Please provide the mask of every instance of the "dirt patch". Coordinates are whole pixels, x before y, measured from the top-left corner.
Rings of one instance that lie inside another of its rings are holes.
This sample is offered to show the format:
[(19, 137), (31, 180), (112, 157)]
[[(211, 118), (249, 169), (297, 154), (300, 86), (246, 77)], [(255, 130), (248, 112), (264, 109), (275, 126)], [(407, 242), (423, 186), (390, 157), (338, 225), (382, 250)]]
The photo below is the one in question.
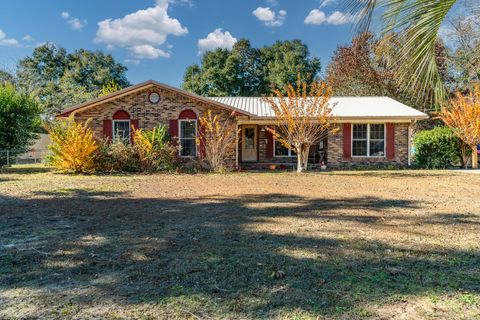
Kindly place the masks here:
[(146, 175), (78, 176), (59, 175), (46, 170), (16, 168), (0, 176), (0, 318), (143, 318), (193, 318), (247, 318), (406, 319), (433, 318), (472, 319), (480, 316), (480, 176), (438, 171), (347, 172), (305, 174), (269, 173), (214, 175)]

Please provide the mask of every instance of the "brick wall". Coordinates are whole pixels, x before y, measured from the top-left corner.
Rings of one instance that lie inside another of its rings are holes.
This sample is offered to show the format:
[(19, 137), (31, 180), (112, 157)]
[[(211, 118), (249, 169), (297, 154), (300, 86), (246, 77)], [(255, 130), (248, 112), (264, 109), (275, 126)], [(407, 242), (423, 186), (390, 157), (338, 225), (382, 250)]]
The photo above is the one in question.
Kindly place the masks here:
[(389, 165), (399, 165), (404, 166), (408, 165), (408, 133), (409, 123), (395, 123), (395, 158), (392, 160), (388, 160), (384, 158), (353, 157), (347, 160), (343, 158), (343, 139), (342, 124), (338, 125), (339, 129), (338, 133), (328, 138), (328, 150), (327, 161), (330, 166), (355, 165), (366, 165), (370, 164)]
[[(139, 120), (139, 128), (147, 129), (151, 129), (159, 124), (163, 124), (168, 126), (170, 119), (177, 119), (180, 113), (186, 109), (190, 109), (196, 112), (200, 118), (206, 110), (211, 109), (217, 111), (223, 112), (226, 116), (230, 114), (230, 111), (218, 107), (171, 91), (158, 88), (147, 88), (147, 89), (135, 92), (110, 102), (106, 102), (97, 106), (81, 111), (75, 114), (75, 119), (82, 121), (92, 118), (91, 125), (98, 137), (103, 137), (103, 120), (112, 119), (113, 115), (116, 111), (123, 110), (130, 114), (130, 118)], [(155, 91), (160, 94), (161, 98), (157, 104), (153, 104), (149, 101), (148, 96), (151, 91)]]
[[(135, 119), (139, 121), (139, 128), (146, 129), (151, 129), (161, 124), (169, 127), (169, 120), (174, 119), (178, 119), (179, 114), (184, 110), (188, 109), (192, 110), (196, 113), (198, 118), (202, 117), (205, 112), (210, 109), (216, 112), (220, 112), (225, 118), (232, 114), (230, 110), (221, 108), (214, 104), (210, 104), (181, 94), (160, 88), (149, 88), (132, 93), (112, 101), (101, 104), (77, 113), (75, 113), (75, 120), (84, 121), (91, 119), (90, 125), (98, 138), (104, 138), (103, 127), (103, 120), (112, 119), (115, 112), (123, 110), (130, 114), (130, 119)], [(153, 104), (149, 101), (148, 96), (152, 91), (159, 92), (161, 99), (157, 104)], [(235, 144), (233, 144), (229, 155), (230, 165), (235, 165)]]

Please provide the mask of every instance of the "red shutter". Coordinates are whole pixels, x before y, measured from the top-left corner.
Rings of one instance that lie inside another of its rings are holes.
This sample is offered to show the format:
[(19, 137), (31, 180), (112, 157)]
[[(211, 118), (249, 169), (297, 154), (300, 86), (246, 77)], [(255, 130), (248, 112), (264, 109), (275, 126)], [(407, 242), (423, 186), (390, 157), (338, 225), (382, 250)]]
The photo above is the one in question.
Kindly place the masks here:
[(347, 160), (352, 158), (351, 157), (352, 139), (352, 127), (351, 123), (344, 123), (343, 126), (343, 158)]
[(274, 156), (274, 144), (273, 135), (270, 131), (266, 130), (266, 141), (267, 139), (266, 148), (266, 158), (268, 159), (272, 159)]
[(103, 120), (103, 134), (106, 139), (111, 140), (112, 138), (112, 120), (110, 120), (106, 119), (108, 120)]
[(174, 120), (169, 120), (169, 131), (170, 137), (172, 142), (175, 143), (177, 142), (178, 134), (178, 120), (176, 119), (172, 119)]
[(131, 126), (131, 130), (130, 139), (132, 144), (133, 142), (133, 135), (134, 131), (136, 131), (138, 129), (139, 125), (139, 120), (130, 120)]
[(131, 124), (132, 130), (133, 131), (137, 130), (139, 127), (139, 120), (131, 120)]
[(389, 160), (394, 160), (395, 158), (395, 124), (391, 123), (387, 123), (386, 126), (386, 158)]

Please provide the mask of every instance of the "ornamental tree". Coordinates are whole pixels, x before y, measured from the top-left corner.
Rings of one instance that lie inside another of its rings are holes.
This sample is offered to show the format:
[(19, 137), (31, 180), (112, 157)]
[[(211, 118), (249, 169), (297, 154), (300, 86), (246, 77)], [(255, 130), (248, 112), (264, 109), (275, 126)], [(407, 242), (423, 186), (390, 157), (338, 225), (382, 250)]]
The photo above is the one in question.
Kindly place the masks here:
[(469, 94), (463, 95), (457, 91), (456, 97), (450, 101), (450, 106), (440, 113), (440, 118), (444, 121), (447, 126), (451, 127), (456, 135), (466, 144), (472, 149), (472, 168), (478, 168), (478, 162), (477, 145), (480, 144), (480, 87), (477, 83), (470, 92)]
[(220, 114), (212, 112), (212, 110), (207, 110), (199, 120), (200, 125), (199, 136), (197, 142), (202, 150), (202, 156), (208, 163), (212, 171), (219, 172), (223, 172), (227, 167), (227, 160), (233, 158), (235, 155), (235, 150), (230, 147), (234, 144), (238, 133), (235, 122), (232, 120), (233, 114), (229, 118), (225, 118)]
[(329, 102), (332, 95), (332, 89), (324, 82), (319, 82), (315, 81), (309, 84), (301, 80), (299, 76), (296, 84), (290, 84), (285, 87), (283, 91), (278, 89), (274, 89), (272, 95), (264, 99), (271, 107), (275, 114), (276, 124), (275, 128), (267, 128), (275, 138), (279, 142), (286, 147), (294, 150), (297, 154), (297, 172), (303, 172), (307, 170), (308, 158), (310, 147), (330, 135), (335, 133), (338, 129), (333, 125), (332, 106)]

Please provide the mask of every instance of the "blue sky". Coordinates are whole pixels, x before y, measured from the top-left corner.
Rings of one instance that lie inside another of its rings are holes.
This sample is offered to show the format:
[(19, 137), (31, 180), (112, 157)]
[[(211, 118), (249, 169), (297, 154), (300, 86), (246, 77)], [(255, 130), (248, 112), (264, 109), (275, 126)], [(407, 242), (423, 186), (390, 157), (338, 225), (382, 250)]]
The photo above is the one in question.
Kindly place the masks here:
[(277, 40), (300, 39), (308, 44), (312, 54), (320, 58), (324, 70), (336, 46), (351, 41), (352, 32), (351, 19), (338, 5), (339, 0), (154, 0), (81, 0), (2, 0), (0, 4), (0, 66), (12, 70), (19, 59), (31, 53), (36, 45), (46, 42), (52, 42), (71, 51), (81, 48), (106, 51), (128, 67), (128, 78), (134, 84), (151, 78), (177, 87), (181, 84), (183, 72), (187, 66), (200, 60), (202, 51), (217, 47), (231, 47), (236, 39), (247, 38), (257, 47), (270, 44)]

